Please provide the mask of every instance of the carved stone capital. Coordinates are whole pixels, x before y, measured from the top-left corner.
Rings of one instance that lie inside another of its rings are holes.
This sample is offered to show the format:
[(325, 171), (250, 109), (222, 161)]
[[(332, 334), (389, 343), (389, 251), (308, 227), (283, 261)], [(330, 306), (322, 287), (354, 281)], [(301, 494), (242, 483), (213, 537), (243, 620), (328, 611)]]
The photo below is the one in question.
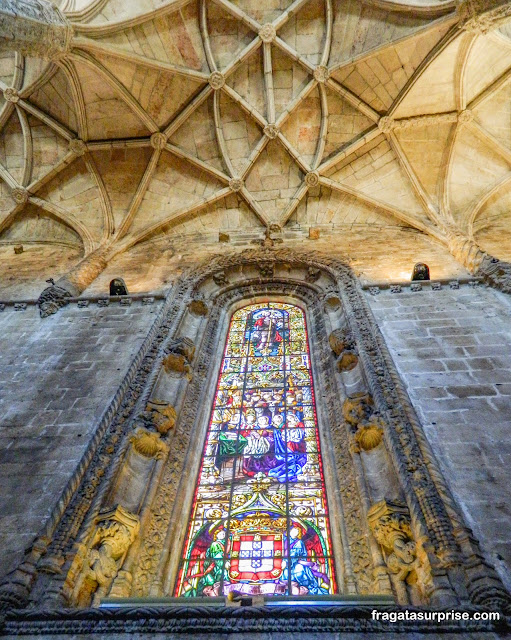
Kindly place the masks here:
[(353, 431), (356, 431), (360, 424), (364, 424), (372, 413), (374, 404), (372, 398), (368, 393), (358, 392), (348, 397), (343, 404), (343, 415), (345, 420), (351, 427)]
[(138, 421), (143, 424), (146, 428), (153, 428), (164, 436), (175, 427), (177, 417), (177, 413), (174, 407), (168, 403), (157, 400), (150, 400), (147, 404), (145, 410), (138, 417)]
[(193, 358), (195, 351), (195, 346), (191, 340), (187, 338), (177, 338), (169, 343), (165, 350), (167, 354), (162, 363), (165, 370), (169, 374), (178, 376), (185, 375), (190, 381), (192, 377), (192, 370), (190, 364)]
[(225, 77), (221, 72), (215, 71), (210, 74), (209, 79), (209, 84), (214, 90), (218, 90), (222, 88), (225, 84)]

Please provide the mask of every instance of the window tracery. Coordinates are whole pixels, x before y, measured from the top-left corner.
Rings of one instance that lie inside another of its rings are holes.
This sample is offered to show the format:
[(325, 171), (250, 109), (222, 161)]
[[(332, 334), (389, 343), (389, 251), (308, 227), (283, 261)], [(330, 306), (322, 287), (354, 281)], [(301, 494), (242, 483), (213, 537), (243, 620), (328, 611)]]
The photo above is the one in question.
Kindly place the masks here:
[(175, 595), (188, 597), (225, 595), (232, 591), (250, 594), (279, 595), (324, 595), (337, 592), (332, 557), (332, 547), (321, 455), (305, 314), (298, 306), (277, 302), (248, 305), (234, 313), (231, 320), (214, 401)]

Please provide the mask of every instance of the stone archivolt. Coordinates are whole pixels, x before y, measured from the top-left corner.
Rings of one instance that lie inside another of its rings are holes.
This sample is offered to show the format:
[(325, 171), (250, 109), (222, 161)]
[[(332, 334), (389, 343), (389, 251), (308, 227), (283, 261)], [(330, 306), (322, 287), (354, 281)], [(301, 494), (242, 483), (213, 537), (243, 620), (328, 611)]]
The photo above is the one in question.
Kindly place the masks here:
[[(217, 374), (211, 365), (217, 355), (225, 321), (234, 307), (260, 295), (266, 299), (295, 298), (308, 308), (313, 358), (317, 361), (318, 384), (325, 396), (319, 405), (329, 469), (335, 469), (336, 478), (326, 477), (333, 511), (340, 515), (333, 538), (338, 564), (342, 592), (393, 594), (400, 602), (426, 603), (453, 607), (468, 595), (474, 603), (506, 609), (510, 600), (499, 579), (483, 558), (446, 486), (362, 294), (349, 267), (335, 259), (281, 249), (258, 249), (208, 261), (203, 267), (186, 274), (171, 291), (128, 386), (122, 388), (91, 447), (87, 471), (77, 470), (73, 491), (61, 505), (21, 565), (0, 589), (3, 602), (24, 605), (31, 596), (36, 606), (85, 605), (110, 593), (137, 596), (160, 596), (171, 592), (179, 563), (180, 543), (192, 490), (183, 466), (198, 465), (206, 419), (202, 412)], [(341, 354), (347, 344), (359, 352), (359, 392), (346, 394), (346, 385), (355, 370), (336, 372), (330, 349)], [(367, 474), (373, 460), (377, 462), (385, 499)], [(203, 299), (209, 310), (207, 316), (195, 316), (189, 309), (191, 300)], [(169, 355), (189, 367), (188, 375), (165, 362)], [(309, 269), (321, 271), (314, 284), (305, 281)], [(129, 455), (130, 447), (139, 455), (140, 464)], [(272, 276), (261, 280), (261, 271), (268, 272), (271, 265)]]

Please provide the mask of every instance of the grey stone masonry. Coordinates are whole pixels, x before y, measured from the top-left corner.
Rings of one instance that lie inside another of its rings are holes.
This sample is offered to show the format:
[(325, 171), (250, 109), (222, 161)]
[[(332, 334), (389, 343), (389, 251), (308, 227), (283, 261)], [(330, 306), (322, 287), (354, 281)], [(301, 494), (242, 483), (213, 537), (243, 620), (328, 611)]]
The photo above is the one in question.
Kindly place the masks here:
[(405, 287), (400, 294), (383, 291), (378, 295), (367, 295), (371, 307), (451, 489), (485, 552), (497, 569), (507, 586), (511, 588), (511, 438), (511, 298), (481, 285), (462, 285), (457, 290), (445, 286), (435, 292), (426, 284), (421, 292), (412, 292)]
[(117, 300), (105, 308), (92, 301), (87, 307), (70, 304), (50, 318), (40, 319), (38, 307), (30, 304), (22, 314), (7, 306), (0, 319), (0, 577), (14, 568), (54, 507), (84, 452), (102, 416), (127, 372), (131, 362), (148, 333), (162, 303), (158, 300), (149, 306), (135, 300), (131, 306), (121, 306)]

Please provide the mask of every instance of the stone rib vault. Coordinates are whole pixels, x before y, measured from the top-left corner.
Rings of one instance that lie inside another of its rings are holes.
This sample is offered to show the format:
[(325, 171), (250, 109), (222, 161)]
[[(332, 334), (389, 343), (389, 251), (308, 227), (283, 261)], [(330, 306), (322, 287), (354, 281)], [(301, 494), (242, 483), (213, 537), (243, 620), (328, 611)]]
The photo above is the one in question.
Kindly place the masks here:
[[(111, 259), (138, 244), (157, 237), (209, 233), (277, 232), (297, 228), (401, 227), (414, 229), (447, 246), (454, 256), (472, 272), (479, 270), (487, 251), (502, 260), (511, 258), (508, 239), (511, 148), (509, 105), (511, 86), (511, 34), (505, 20), (510, 9), (506, 2), (427, 2), (307, 0), (270, 0), (256, 3), (245, 0), (139, 2), (66, 0), (54, 20), (40, 15), (38, 25), (52, 31), (46, 40), (14, 34), (17, 50), (1, 54), (0, 243), (39, 242), (75, 247), (71, 266), (83, 259), (66, 280), (73, 290), (84, 290)], [(6, 16), (17, 3), (2, 1), (2, 10)], [(24, 28), (23, 17), (17, 17), (18, 31)]]

